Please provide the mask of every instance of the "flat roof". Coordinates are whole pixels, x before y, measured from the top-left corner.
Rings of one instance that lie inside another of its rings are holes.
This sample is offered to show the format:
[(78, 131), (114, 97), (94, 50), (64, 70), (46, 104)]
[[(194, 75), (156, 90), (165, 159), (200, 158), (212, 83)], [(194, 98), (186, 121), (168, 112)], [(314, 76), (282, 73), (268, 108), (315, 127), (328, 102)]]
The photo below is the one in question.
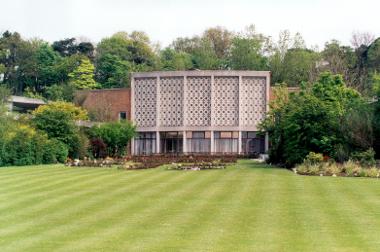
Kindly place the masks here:
[(163, 76), (167, 77), (184, 76), (212, 76), (210, 75), (217, 76), (251, 76), (266, 77), (270, 76), (270, 71), (260, 71), (238, 70), (190, 70), (188, 71), (162, 71), (144, 72), (140, 72), (132, 73), (132, 77), (134, 78), (145, 77), (152, 77)]

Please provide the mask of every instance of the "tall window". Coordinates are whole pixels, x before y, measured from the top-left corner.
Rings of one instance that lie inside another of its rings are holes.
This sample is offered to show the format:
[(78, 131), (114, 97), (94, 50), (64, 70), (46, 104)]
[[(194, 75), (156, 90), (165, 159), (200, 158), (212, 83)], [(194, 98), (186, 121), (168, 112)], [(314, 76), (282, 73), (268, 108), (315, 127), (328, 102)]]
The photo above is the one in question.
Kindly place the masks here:
[(260, 132), (249, 132), (243, 131), (242, 134), (242, 152), (246, 154), (253, 155), (259, 154), (261, 153), (265, 153), (265, 136), (260, 134), (258, 133)]
[(226, 131), (218, 131), (214, 132), (214, 148), (216, 153), (237, 153), (238, 151), (238, 132)]
[(211, 136), (209, 131), (196, 131), (192, 132), (190, 131), (188, 132), (187, 133), (187, 151), (191, 153), (205, 153), (210, 152), (211, 148)]
[(138, 155), (147, 155), (151, 154), (156, 153), (156, 133), (154, 132), (138, 132), (136, 137), (135, 138), (135, 154)]

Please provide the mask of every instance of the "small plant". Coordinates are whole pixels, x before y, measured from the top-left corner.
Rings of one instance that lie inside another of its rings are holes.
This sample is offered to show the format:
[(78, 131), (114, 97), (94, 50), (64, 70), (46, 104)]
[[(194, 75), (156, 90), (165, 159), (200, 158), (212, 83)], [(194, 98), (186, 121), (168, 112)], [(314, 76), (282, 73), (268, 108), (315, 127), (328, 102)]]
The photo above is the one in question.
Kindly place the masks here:
[(362, 166), (371, 167), (376, 165), (375, 154), (374, 150), (371, 148), (367, 150), (362, 152), (355, 152), (351, 155), (351, 159), (360, 163)]
[(323, 166), (323, 170), (326, 175), (337, 176), (342, 172), (342, 168), (344, 168), (340, 166), (335, 163), (330, 163), (328, 164)]
[(364, 169), (364, 171), (365, 177), (378, 178), (379, 176), (379, 169), (376, 168), (376, 167), (372, 167), (368, 169)]
[(309, 152), (309, 154), (305, 157), (304, 162), (305, 164), (309, 164), (312, 165), (322, 163), (324, 160), (324, 158), (322, 154), (313, 152)]
[(312, 164), (314, 165), (310, 165), (308, 168), (308, 173), (311, 175), (319, 175), (320, 173), (320, 165), (316, 164)]
[(343, 164), (343, 171), (345, 172), (346, 176), (358, 176), (355, 174), (360, 174), (361, 170), (361, 167), (355, 162), (351, 160), (349, 160)]

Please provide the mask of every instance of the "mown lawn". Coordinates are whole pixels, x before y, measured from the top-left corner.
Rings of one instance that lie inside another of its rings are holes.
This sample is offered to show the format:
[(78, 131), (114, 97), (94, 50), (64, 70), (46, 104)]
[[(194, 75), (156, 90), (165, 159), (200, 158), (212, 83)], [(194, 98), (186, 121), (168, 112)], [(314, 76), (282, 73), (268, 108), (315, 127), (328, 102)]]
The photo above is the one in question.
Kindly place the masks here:
[(358, 178), (310, 177), (296, 175), (286, 170), (266, 167), (247, 161), (241, 161), (236, 165), (225, 170), (203, 171), (168, 171), (163, 168), (139, 171), (126, 171), (104, 168), (69, 168), (58, 165), (50, 166), (0, 168), (0, 251), (325, 251), (380, 251), (380, 180)]

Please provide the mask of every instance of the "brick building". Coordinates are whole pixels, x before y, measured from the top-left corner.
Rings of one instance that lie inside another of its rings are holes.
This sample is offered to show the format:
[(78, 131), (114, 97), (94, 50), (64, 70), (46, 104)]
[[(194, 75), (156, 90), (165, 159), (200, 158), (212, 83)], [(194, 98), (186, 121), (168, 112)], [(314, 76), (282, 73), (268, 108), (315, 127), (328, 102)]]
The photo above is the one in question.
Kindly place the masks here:
[(125, 119), (128, 120), (130, 119), (131, 111), (131, 92), (129, 88), (117, 88), (113, 89), (91, 90), (78, 91), (75, 98), (75, 102), (84, 108), (88, 111), (91, 119), (95, 121), (112, 121)]

